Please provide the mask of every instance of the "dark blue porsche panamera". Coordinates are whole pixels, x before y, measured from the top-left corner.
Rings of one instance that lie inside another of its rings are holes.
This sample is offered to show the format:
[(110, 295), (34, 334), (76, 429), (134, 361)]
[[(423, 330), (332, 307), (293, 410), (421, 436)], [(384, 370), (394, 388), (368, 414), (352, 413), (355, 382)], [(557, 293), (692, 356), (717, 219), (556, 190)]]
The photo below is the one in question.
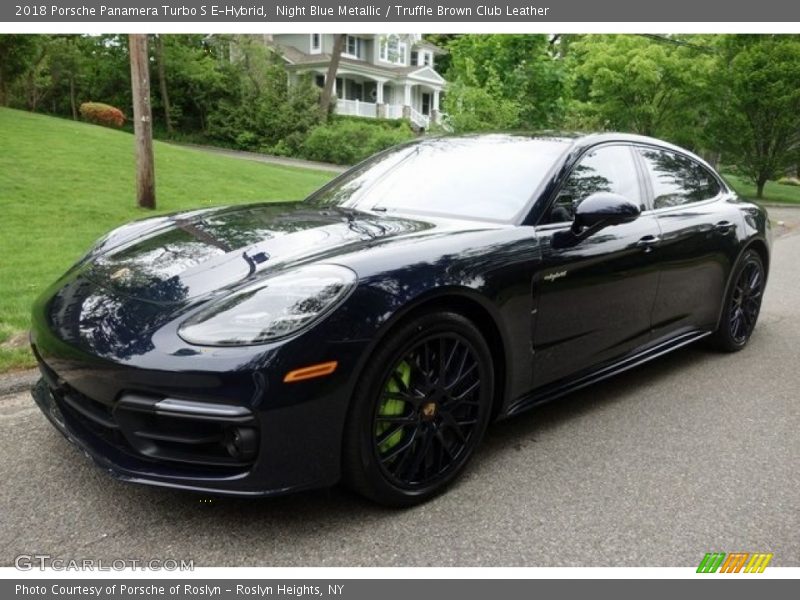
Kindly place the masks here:
[(42, 295), (34, 307), (31, 342), (43, 376), (33, 397), (54, 425), (110, 473), (124, 480), (220, 494), (267, 495), (332, 485), (341, 479), (358, 492), (387, 505), (407, 505), (426, 500), (445, 488), (463, 470), (491, 420), (509, 416), (703, 338), (727, 352), (744, 348), (755, 326), (767, 278), (771, 237), (764, 209), (739, 199), (709, 165), (687, 151), (650, 138), (618, 134), (574, 135), (544, 134), (432, 138), (388, 150), (346, 172), (302, 202), (253, 205), (194, 211), (133, 222), (110, 233)]

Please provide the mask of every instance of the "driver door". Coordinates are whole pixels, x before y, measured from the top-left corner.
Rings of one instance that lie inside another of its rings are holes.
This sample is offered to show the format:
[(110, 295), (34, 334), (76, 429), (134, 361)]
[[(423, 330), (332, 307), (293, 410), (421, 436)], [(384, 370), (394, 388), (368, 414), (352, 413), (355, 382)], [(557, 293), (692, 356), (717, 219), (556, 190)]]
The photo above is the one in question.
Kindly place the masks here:
[(620, 357), (647, 343), (650, 338), (651, 314), (656, 296), (659, 274), (656, 262), (660, 237), (659, 224), (653, 216), (641, 215), (632, 222), (605, 227), (579, 242), (570, 244), (569, 232), (575, 209), (582, 201), (595, 192), (614, 192), (640, 204), (645, 209), (641, 180), (631, 147), (624, 145), (606, 145), (589, 150), (572, 169), (560, 188), (555, 200), (536, 230), (542, 253), (542, 264), (533, 281), (534, 313), (533, 345), (534, 351), (534, 383), (538, 387)]

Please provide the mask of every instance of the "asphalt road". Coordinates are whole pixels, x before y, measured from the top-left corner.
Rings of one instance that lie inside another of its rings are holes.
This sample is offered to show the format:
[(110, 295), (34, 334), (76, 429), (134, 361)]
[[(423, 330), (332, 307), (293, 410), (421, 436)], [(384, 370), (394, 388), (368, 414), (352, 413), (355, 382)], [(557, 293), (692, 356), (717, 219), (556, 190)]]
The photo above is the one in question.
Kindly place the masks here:
[(217, 499), (207, 503), (195, 495), (129, 485), (112, 480), (90, 464), (45, 421), (26, 394), (11, 395), (0, 401), (0, 565), (9, 566), (17, 554), (39, 552), (66, 558), (191, 558), (199, 566), (695, 566), (708, 551), (774, 552), (774, 566), (800, 566), (800, 402), (800, 230), (790, 232), (776, 242), (771, 277), (758, 327), (746, 351), (726, 356), (694, 346), (517, 418), (493, 426), (466, 476), (445, 495), (423, 506), (400, 512), (379, 508), (338, 489), (258, 501)]

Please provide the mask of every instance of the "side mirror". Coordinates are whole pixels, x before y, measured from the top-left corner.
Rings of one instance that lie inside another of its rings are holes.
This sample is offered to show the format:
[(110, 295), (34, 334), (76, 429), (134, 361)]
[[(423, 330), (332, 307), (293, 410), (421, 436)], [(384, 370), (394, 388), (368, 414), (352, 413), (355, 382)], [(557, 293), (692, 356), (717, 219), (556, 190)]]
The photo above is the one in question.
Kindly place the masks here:
[(616, 225), (633, 221), (640, 215), (640, 207), (635, 203), (621, 195), (607, 192), (597, 192), (589, 196), (579, 204), (576, 210), (572, 226), (573, 233), (577, 234), (586, 229), (596, 230), (609, 225)]

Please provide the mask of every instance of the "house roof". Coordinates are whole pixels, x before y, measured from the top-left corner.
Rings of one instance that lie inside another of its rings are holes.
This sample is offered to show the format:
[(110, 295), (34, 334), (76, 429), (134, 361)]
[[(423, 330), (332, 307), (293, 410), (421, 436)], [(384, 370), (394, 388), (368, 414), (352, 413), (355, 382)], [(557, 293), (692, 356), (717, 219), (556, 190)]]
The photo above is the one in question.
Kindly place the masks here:
[(425, 48), (432, 51), (436, 55), (444, 55), (449, 54), (447, 50), (436, 45), (424, 39), (417, 42), (412, 46), (415, 48)]
[[(429, 66), (400, 66), (384, 65), (342, 56), (340, 60), (340, 67), (350, 67), (358, 70), (362, 70), (391, 78), (405, 77), (416, 78), (441, 84), (445, 83), (444, 78)], [(273, 41), (266, 42), (267, 46), (278, 52), (291, 67), (326, 67), (331, 59), (331, 53), (323, 53), (307, 54), (294, 47)]]

